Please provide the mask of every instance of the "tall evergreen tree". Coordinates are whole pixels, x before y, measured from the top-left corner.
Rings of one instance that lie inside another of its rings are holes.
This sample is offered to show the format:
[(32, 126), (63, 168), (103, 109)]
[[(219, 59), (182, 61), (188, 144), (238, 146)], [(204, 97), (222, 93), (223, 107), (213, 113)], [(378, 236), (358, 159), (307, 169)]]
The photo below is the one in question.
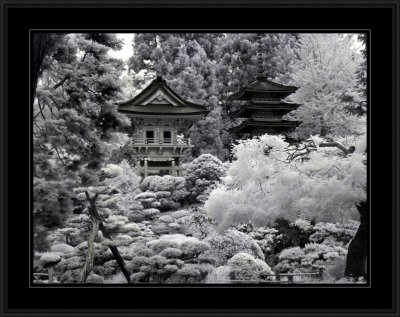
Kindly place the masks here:
[(289, 62), (294, 57), (292, 48), (297, 37), (290, 34), (236, 34), (200, 33), (181, 33), (147, 34), (136, 34), (133, 41), (134, 53), (128, 62), (133, 78), (138, 77), (137, 85), (143, 85), (142, 76), (136, 76), (142, 71), (163, 76), (177, 93), (192, 101), (209, 105), (211, 110), (207, 117), (194, 125), (189, 132), (195, 146), (192, 152), (192, 156), (196, 157), (203, 153), (210, 153), (224, 160), (228, 157), (229, 149), (228, 145), (232, 142), (232, 138), (227, 131), (233, 124), (227, 114), (227, 98), (230, 94), (251, 81), (262, 71), (268, 72), (270, 78), (284, 82), (288, 81), (289, 67)]
[(33, 169), (34, 179), (34, 216), (37, 226), (36, 234), (55, 225), (60, 225), (68, 214), (75, 208), (73, 199), (72, 188), (79, 186), (85, 186), (97, 183), (97, 171), (117, 147), (121, 134), (116, 131), (121, 127), (129, 125), (128, 119), (117, 112), (115, 101), (119, 99), (120, 89), (119, 79), (123, 69), (123, 61), (109, 57), (108, 50), (121, 48), (121, 41), (111, 34), (89, 33), (91, 34), (68, 34), (61, 36), (50, 34), (50, 48), (43, 59), (34, 107), (34, 137), (33, 141), (34, 151)]

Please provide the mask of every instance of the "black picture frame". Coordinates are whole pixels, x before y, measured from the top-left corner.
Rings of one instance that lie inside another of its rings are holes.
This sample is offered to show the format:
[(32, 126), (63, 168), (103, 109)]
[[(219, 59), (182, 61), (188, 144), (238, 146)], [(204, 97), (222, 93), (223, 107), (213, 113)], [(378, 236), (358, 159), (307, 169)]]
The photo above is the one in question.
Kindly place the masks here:
[[(43, 0), (23, 1), (1, 0), (1, 103), (0, 111), (1, 125), (0, 154), (1, 206), (0, 221), (1, 225), (0, 316), (224, 316), (399, 316), (399, 219), (398, 215), (399, 153), (399, 0), (367, 1), (316, 1), (310, 0), (262, 1), (203, 1), (105, 0), (47, 1)], [(239, 31), (276, 30), (290, 32), (309, 31), (366, 32), (369, 37), (369, 68), (368, 81), (369, 103), (369, 176), (371, 212), (371, 283), (365, 287), (351, 285), (344, 287), (300, 287), (296, 286), (272, 287), (239, 286), (235, 287), (122, 287), (31, 287), (30, 282), (30, 210), (32, 193), (30, 171), (32, 157), (29, 97), (29, 38), (31, 29), (62, 31), (102, 30), (114, 32), (126, 30), (174, 30), (178, 31), (197, 30), (209, 31), (222, 30)]]

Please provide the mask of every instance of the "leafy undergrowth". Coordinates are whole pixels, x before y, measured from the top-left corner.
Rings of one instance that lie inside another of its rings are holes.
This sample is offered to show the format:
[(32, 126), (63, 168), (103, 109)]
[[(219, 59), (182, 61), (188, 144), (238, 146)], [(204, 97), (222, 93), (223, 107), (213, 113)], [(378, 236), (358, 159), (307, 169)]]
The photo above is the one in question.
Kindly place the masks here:
[[(322, 278), (306, 276), (294, 276), (292, 283), (307, 284), (334, 284), (365, 283), (365, 281), (345, 279), (343, 275), (348, 244), (356, 229), (358, 224), (354, 222), (344, 224), (320, 223), (303, 228), (299, 228), (288, 222), (287, 231), (268, 227), (256, 227), (250, 224), (232, 226), (227, 230), (219, 232), (216, 224), (205, 215), (200, 204), (184, 209), (162, 212), (156, 212), (141, 222), (131, 222), (126, 216), (109, 216), (105, 222), (106, 227), (113, 232), (111, 240), (104, 238), (100, 231), (95, 241), (95, 253), (93, 269), (86, 282), (92, 284), (124, 284), (128, 282), (121, 272), (108, 246), (117, 246), (131, 277), (132, 283), (161, 284), (228, 284), (240, 281), (251, 283), (268, 281), (273, 284), (275, 273), (305, 273), (318, 272), (319, 267), (324, 269)], [(54, 263), (54, 283), (74, 284), (78, 282), (79, 273), (83, 266), (87, 250), (86, 236), (81, 234), (91, 224), (85, 213), (71, 217), (67, 223), (68, 227), (55, 230), (48, 236), (52, 243), (49, 252), (35, 252), (36, 272), (47, 273), (45, 266)], [(291, 235), (307, 235), (307, 244), (294, 246), (287, 242)], [(75, 241), (74, 246), (65, 243), (65, 233)], [(289, 282), (288, 278), (281, 276), (281, 283)], [(37, 283), (48, 283), (45, 278)]]

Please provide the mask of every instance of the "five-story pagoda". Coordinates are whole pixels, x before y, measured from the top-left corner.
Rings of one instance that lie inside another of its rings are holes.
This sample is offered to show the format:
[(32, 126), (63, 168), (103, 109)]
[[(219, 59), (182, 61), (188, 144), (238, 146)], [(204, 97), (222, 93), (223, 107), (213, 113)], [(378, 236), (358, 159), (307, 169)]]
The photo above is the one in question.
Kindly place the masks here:
[(241, 105), (237, 111), (230, 113), (233, 118), (247, 118), (241, 124), (229, 130), (233, 133), (240, 136), (250, 136), (248, 137), (258, 136), (266, 133), (273, 134), (286, 134), (294, 130), (301, 122), (297, 121), (283, 120), (282, 116), (298, 108), (301, 105), (284, 101), (282, 100), (294, 92), (299, 88), (292, 86), (287, 86), (275, 83), (269, 80), (264, 76), (258, 76), (256, 80), (246, 86), (241, 88), (238, 92), (230, 96), (229, 100), (235, 100), (246, 101)]

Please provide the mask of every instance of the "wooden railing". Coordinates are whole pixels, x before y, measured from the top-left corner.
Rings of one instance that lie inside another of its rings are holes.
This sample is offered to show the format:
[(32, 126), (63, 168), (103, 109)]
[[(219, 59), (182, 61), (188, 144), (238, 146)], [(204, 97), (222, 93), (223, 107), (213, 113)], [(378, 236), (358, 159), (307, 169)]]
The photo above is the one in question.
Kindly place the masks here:
[[(314, 277), (317, 279), (321, 280), (323, 276), (323, 270), (321, 267), (318, 272), (302, 273), (282, 273), (276, 272), (275, 274), (271, 274), (265, 275), (266, 279), (268, 277), (272, 277), (272, 279), (258, 280), (232, 280), (228, 281), (231, 283), (242, 284), (291, 284), (295, 283), (294, 281), (294, 277), (297, 276), (307, 276)], [(286, 280), (283, 279), (288, 279)]]
[(160, 145), (167, 145), (171, 144), (176, 145), (190, 145), (190, 139), (181, 139), (163, 138), (159, 139), (151, 138), (132, 138), (132, 144), (137, 145), (145, 145), (149, 144)]
[[(323, 269), (320, 267), (319, 272), (303, 273), (281, 273), (277, 272), (274, 274), (269, 274), (264, 277), (274, 277), (270, 280), (226, 280), (226, 283), (243, 284), (290, 284), (294, 283), (294, 276), (313, 276), (318, 279), (322, 279), (323, 273)], [(50, 278), (48, 273), (33, 273), (34, 277), (34, 283), (41, 283), (40, 277)], [(282, 277), (286, 277), (287, 281), (283, 280), (282, 281)]]

